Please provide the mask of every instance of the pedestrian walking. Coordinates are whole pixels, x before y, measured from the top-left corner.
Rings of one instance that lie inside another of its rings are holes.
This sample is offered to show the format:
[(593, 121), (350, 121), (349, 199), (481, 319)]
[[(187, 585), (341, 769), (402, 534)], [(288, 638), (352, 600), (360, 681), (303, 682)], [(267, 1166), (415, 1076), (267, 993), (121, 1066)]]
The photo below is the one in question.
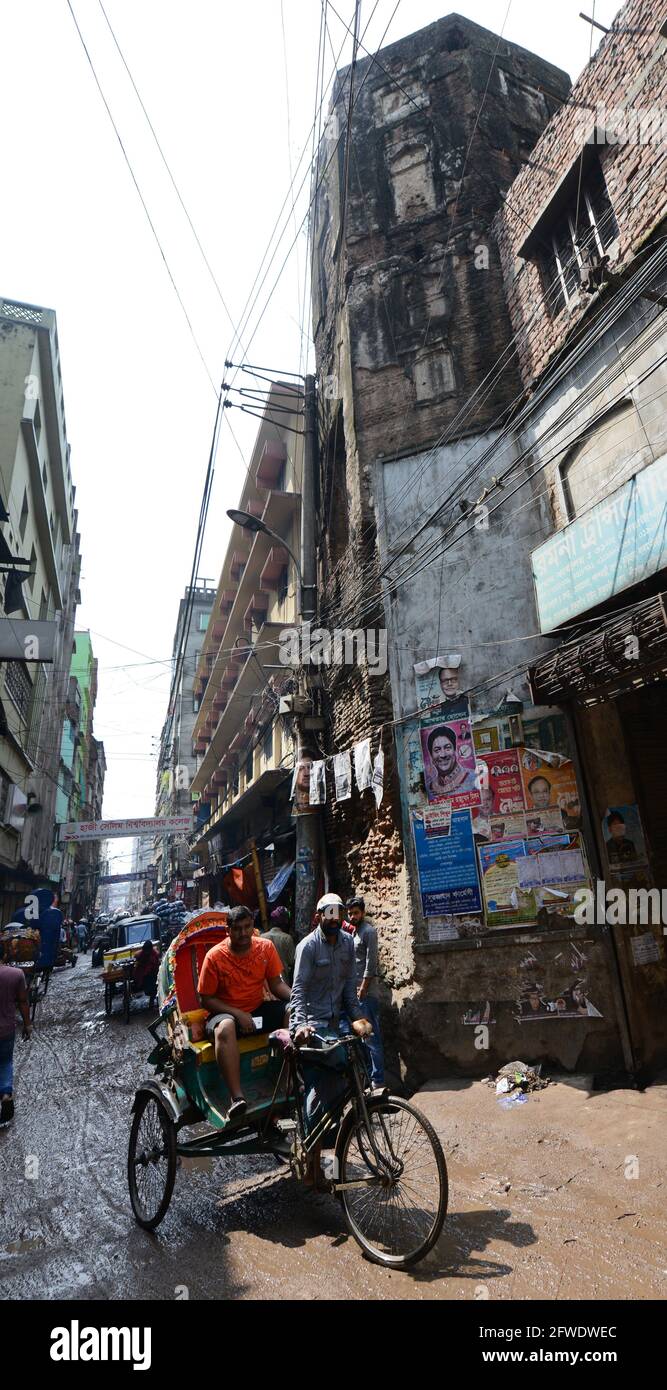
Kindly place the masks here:
[(16, 1009), (20, 1010), (23, 1021), (23, 1039), (28, 1041), (32, 1033), (25, 977), (23, 971), (13, 966), (7, 965), (3, 961), (4, 947), (0, 941), (0, 1124), (6, 1124), (14, 1118), (13, 1059), (16, 1030)]
[(346, 906), (346, 928), (353, 937), (354, 943), (357, 996), (364, 1016), (371, 1024), (373, 1031), (366, 1043), (369, 1050), (371, 1063), (371, 1080), (375, 1086), (384, 1086), (384, 1052), (380, 1026), (378, 988), (378, 939), (377, 930), (365, 916), (365, 903), (363, 897), (355, 896), (348, 900)]
[(296, 948), (294, 941), (289, 931), (289, 911), (283, 906), (278, 906), (270, 913), (270, 927), (263, 935), (263, 939), (270, 939), (275, 946), (283, 966), (283, 975), (287, 984), (291, 984), (292, 980)]

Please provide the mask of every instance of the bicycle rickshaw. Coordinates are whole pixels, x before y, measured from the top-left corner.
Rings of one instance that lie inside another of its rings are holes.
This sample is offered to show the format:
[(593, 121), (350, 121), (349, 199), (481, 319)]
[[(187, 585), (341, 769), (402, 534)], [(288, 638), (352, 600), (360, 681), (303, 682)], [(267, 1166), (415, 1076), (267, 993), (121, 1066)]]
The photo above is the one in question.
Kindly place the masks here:
[(136, 959), (144, 942), (150, 941), (159, 952), (160, 946), (159, 920), (156, 915), (147, 915), (121, 922), (113, 930), (112, 938), (113, 944), (103, 952), (103, 971), (105, 1010), (108, 1017), (112, 1014), (114, 998), (119, 994), (122, 998), (122, 1010), (125, 1021), (129, 1022), (132, 998), (145, 992), (141, 987), (134, 985), (133, 976)]
[[(312, 1153), (324, 1142), (333, 1153), (322, 1187), (340, 1200), (349, 1230), (370, 1260), (394, 1268), (410, 1266), (427, 1254), (440, 1234), (447, 1208), (447, 1171), (442, 1147), (432, 1126), (409, 1102), (370, 1086), (364, 1044), (353, 1035), (335, 1041), (314, 1038), (312, 1046), (294, 1049), (286, 1030), (239, 1039), (242, 1083), (248, 1104), (246, 1114), (234, 1124), (225, 1117), (230, 1098), (216, 1064), (213, 1046), (205, 1036), (206, 1012), (201, 1008), (196, 986), (205, 953), (227, 935), (224, 913), (206, 912), (191, 920), (171, 944), (162, 960), (158, 982), (161, 1017), (148, 1027), (156, 1043), (149, 1057), (156, 1074), (139, 1086), (133, 1102), (128, 1161), (130, 1199), (137, 1223), (151, 1232), (161, 1223), (171, 1200), (179, 1157), (220, 1157), (243, 1154), (272, 1155), (299, 1179), (306, 1178)], [(321, 1066), (338, 1072), (337, 1101), (307, 1120), (303, 1069)], [(187, 1137), (188, 1128), (206, 1122), (207, 1131)]]
[(51, 970), (39, 967), (38, 963), (41, 953), (41, 936), (37, 928), (10, 922), (0, 933), (0, 939), (3, 943), (4, 959), (5, 964), (16, 966), (22, 970), (25, 976), (31, 1020), (34, 1021), (38, 1002), (46, 995)]

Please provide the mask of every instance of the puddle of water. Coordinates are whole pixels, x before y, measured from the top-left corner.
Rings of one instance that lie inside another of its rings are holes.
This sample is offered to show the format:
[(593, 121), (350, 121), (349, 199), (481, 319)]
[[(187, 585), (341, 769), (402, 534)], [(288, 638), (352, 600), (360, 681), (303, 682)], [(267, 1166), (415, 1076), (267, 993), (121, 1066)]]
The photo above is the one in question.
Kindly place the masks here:
[(37, 1237), (11, 1242), (0, 1251), (0, 1258), (4, 1258), (8, 1255), (21, 1254), (36, 1249), (45, 1247), (46, 1241), (42, 1235)]
[(214, 1167), (214, 1159), (205, 1156), (203, 1157), (195, 1156), (191, 1157), (185, 1156), (181, 1158), (181, 1165), (184, 1170), (199, 1171), (211, 1173)]

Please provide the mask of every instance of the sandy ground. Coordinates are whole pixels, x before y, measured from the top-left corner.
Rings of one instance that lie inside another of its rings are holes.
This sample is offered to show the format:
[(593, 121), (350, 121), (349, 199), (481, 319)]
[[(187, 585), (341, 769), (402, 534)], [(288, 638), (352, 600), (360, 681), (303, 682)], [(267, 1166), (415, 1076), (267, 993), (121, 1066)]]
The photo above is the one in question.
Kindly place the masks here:
[(442, 1237), (432, 1254), (411, 1273), (390, 1272), (367, 1263), (345, 1227), (339, 1204), (329, 1197), (308, 1193), (270, 1159), (242, 1158), (182, 1163), (168, 1216), (153, 1237), (136, 1227), (129, 1207), (125, 1171), (131, 1100), (137, 1084), (147, 1073), (149, 1013), (135, 1003), (130, 1024), (104, 1015), (100, 975), (84, 956), (73, 970), (55, 974), (31, 1044), (17, 1043), (17, 1116), (13, 1126), (0, 1131), (0, 1298), (273, 1299), (646, 1299), (667, 1297), (667, 1143), (667, 1085), (655, 1085), (643, 1094), (627, 1090), (590, 1094), (584, 1080), (555, 1083), (514, 1109), (502, 1110), (492, 1089), (480, 1082), (434, 1081), (414, 1098), (440, 1133), (450, 1171), (450, 1206)]

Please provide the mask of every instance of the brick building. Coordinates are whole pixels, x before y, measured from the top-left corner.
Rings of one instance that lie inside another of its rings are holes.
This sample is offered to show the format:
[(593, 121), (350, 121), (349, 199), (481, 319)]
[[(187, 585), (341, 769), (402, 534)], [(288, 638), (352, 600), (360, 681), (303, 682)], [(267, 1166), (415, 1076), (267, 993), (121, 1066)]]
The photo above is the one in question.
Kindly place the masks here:
[[(660, 225), (665, 210), (664, 151), (587, 142), (598, 109), (627, 100), (660, 107), (665, 40), (647, 4), (629, 3), (571, 94), (565, 74), (458, 16), (450, 16), (339, 75), (331, 118), (315, 172), (319, 187), (312, 230), (314, 330), (322, 392), (321, 622), (329, 627), (387, 627), (390, 671), (374, 678), (363, 664), (327, 672), (328, 754), (370, 734), (385, 750), (385, 796), (378, 813), (370, 793), (328, 805), (328, 841), (337, 888), (361, 888), (381, 929), (383, 968), (403, 1062), (415, 1078), (448, 1068), (478, 1073), (530, 1047), (531, 1058), (573, 1066), (639, 1068), (656, 1060), (659, 1038), (631, 1032), (630, 965), (604, 924), (575, 925), (574, 891), (601, 875), (601, 814), (639, 800), (625, 779), (612, 779), (592, 797), (573, 705), (540, 680), (555, 640), (538, 607), (542, 548), (579, 513), (658, 458), (661, 294)], [(502, 807), (478, 778), (475, 806), (440, 796), (428, 740), (453, 712), (443, 692), (464, 703), (454, 739), (459, 755), (508, 778), (511, 794)], [(601, 421), (609, 432), (603, 470), (591, 463), (590, 426)], [(447, 846), (434, 813), (444, 800), (453, 813)], [(648, 975), (657, 981), (662, 967), (647, 939)], [(343, 138), (351, 79), (354, 99), (350, 140)], [(441, 671), (446, 679), (435, 695), (423, 683)], [(571, 610), (589, 622), (599, 606)], [(651, 644), (656, 615), (642, 616)], [(488, 1024), (482, 1049), (474, 1033)]]

